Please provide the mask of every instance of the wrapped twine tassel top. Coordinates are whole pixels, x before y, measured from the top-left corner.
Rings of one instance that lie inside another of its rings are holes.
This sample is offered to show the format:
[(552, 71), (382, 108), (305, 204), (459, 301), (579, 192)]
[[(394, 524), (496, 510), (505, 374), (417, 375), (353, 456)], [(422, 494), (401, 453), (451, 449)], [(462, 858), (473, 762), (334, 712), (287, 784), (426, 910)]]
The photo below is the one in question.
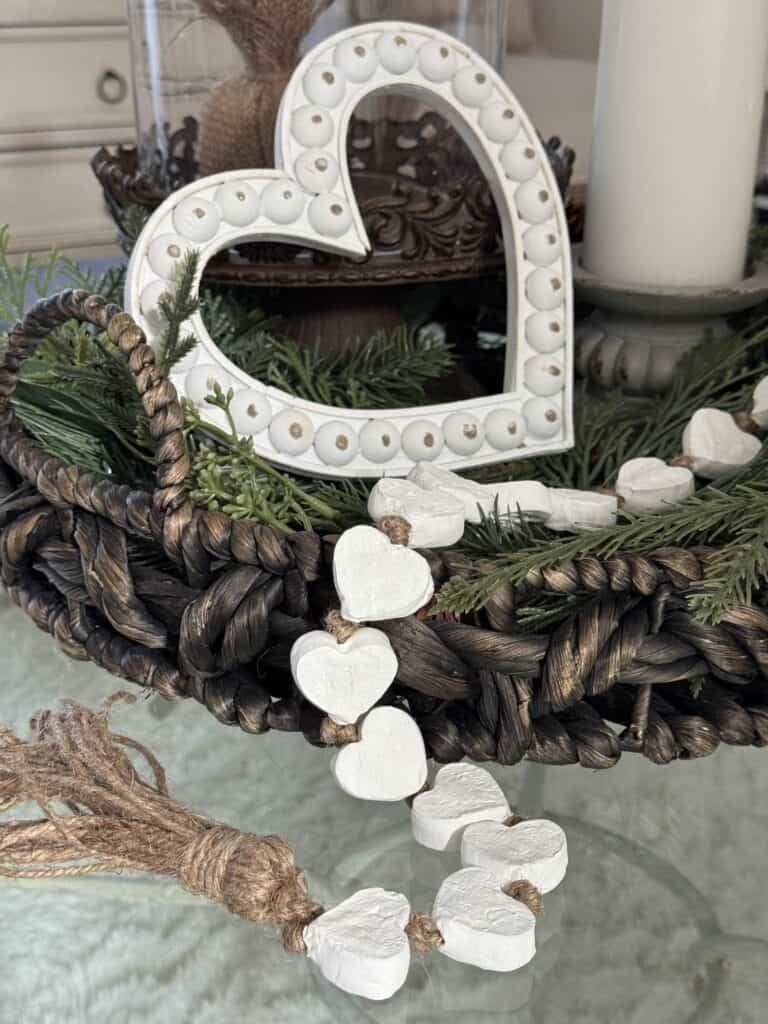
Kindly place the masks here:
[(200, 173), (206, 175), (241, 168), (270, 168), (274, 166), (274, 136), (277, 114), (284, 90), (300, 59), (302, 42), (321, 13), (331, 5), (332, 0), (198, 0), (201, 13), (222, 25), (246, 61), (246, 74), (224, 82), (213, 90), (201, 113), (199, 153)]

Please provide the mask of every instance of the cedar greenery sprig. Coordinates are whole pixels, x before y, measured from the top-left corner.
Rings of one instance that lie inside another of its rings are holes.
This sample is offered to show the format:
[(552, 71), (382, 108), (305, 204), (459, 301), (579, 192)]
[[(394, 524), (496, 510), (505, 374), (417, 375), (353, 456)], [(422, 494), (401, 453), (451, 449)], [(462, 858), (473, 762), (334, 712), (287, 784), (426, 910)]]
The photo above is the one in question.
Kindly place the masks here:
[(285, 531), (301, 528), (325, 530), (340, 530), (368, 519), (367, 509), (368, 487), (361, 481), (326, 482), (296, 476), (278, 469), (255, 452), (251, 438), (240, 438), (230, 412), (233, 390), (224, 391), (218, 383), (214, 383), (213, 390), (206, 402), (223, 413), (228, 429), (219, 428), (203, 421), (197, 408), (186, 400), (184, 405), (192, 464), (190, 478), (191, 498), (199, 505), (211, 511), (221, 511), (237, 519), (249, 518)]
[[(0, 225), (0, 327), (5, 323), (6, 328), (24, 316), (30, 293), (36, 298), (42, 298), (50, 293), (52, 283), (61, 266), (62, 257), (58, 249), (53, 249), (42, 258), (29, 253), (17, 263), (12, 261), (9, 253), (10, 243), (10, 231), (6, 225)], [(0, 338), (7, 336), (0, 333)]]

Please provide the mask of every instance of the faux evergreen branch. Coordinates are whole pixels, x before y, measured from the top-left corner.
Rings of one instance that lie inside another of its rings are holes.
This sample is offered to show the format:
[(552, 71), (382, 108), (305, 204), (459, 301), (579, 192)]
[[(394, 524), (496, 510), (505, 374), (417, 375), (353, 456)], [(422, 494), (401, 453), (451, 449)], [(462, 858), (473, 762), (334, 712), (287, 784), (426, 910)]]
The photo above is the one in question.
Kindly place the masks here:
[(55, 248), (43, 255), (28, 254), (18, 261), (10, 257), (10, 233), (7, 226), (0, 226), (0, 329), (5, 322), (6, 329), (23, 317), (31, 301), (51, 295), (55, 282), (60, 279), (64, 286), (83, 289), (102, 295), (110, 302), (121, 303), (123, 298), (125, 267), (109, 267), (101, 273), (83, 268)]
[(451, 347), (444, 341), (403, 325), (390, 331), (381, 331), (366, 339), (355, 339), (342, 354), (330, 355), (315, 347), (301, 346), (283, 335), (279, 318), (269, 318), (259, 309), (242, 306), (234, 292), (215, 294), (204, 292), (201, 306), (203, 317), (209, 332), (225, 355), (248, 374), (261, 381), (298, 397), (332, 406), (354, 408), (396, 408), (421, 404), (424, 400), (425, 386), (449, 372), (455, 362)]
[(182, 328), (186, 321), (198, 311), (199, 303), (193, 292), (199, 269), (199, 253), (193, 250), (186, 254), (182, 261), (178, 277), (174, 287), (161, 296), (158, 305), (164, 324), (159, 346), (159, 365), (162, 371), (166, 373), (197, 346), (197, 339), (191, 334), (182, 334)]
[(122, 229), (127, 237), (131, 242), (135, 242), (138, 238), (146, 224), (152, 212), (150, 208), (134, 203), (126, 206), (122, 218), (121, 225)]

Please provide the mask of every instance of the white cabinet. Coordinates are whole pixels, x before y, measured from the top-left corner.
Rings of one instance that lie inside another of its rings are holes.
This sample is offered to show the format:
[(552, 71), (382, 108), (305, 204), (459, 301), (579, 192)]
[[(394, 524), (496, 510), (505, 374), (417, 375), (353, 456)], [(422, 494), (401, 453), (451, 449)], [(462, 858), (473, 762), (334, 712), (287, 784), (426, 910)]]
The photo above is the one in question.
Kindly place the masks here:
[(55, 244), (78, 254), (115, 251), (115, 228), (103, 205), (100, 189), (88, 165), (99, 144), (133, 143), (135, 134), (133, 98), (131, 92), (130, 55), (124, 0), (0, 0), (0, 222), (10, 225), (13, 251), (40, 250)]
[(0, 27), (12, 27), (20, 25), (78, 25), (93, 24), (100, 25), (125, 23), (126, 0), (3, 0), (0, 4)]

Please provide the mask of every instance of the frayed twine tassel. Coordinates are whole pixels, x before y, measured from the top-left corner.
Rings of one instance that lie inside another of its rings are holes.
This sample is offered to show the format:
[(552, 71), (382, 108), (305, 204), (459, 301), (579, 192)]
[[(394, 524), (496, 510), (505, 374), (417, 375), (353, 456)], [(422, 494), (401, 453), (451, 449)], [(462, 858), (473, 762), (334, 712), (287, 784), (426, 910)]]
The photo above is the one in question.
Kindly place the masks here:
[[(31, 723), (32, 737), (23, 741), (8, 729), (0, 729), (0, 810), (7, 811), (25, 802), (35, 801), (44, 815), (43, 819), (0, 822), (0, 876), (24, 879), (61, 877), (126, 869), (177, 878), (188, 891), (222, 904), (228, 911), (254, 923), (274, 924), (282, 929), (283, 944), (289, 952), (304, 953), (303, 928), (323, 912), (323, 906), (309, 899), (302, 871), (296, 866), (291, 848), (280, 837), (246, 834), (194, 813), (170, 797), (164, 772), (156, 758), (141, 743), (109, 731), (109, 711), (116, 702), (135, 702), (133, 695), (120, 693), (109, 699), (98, 713), (69, 702), (60, 711), (42, 713)], [(146, 762), (148, 780), (141, 776), (128, 756), (128, 750), (136, 753)]]

